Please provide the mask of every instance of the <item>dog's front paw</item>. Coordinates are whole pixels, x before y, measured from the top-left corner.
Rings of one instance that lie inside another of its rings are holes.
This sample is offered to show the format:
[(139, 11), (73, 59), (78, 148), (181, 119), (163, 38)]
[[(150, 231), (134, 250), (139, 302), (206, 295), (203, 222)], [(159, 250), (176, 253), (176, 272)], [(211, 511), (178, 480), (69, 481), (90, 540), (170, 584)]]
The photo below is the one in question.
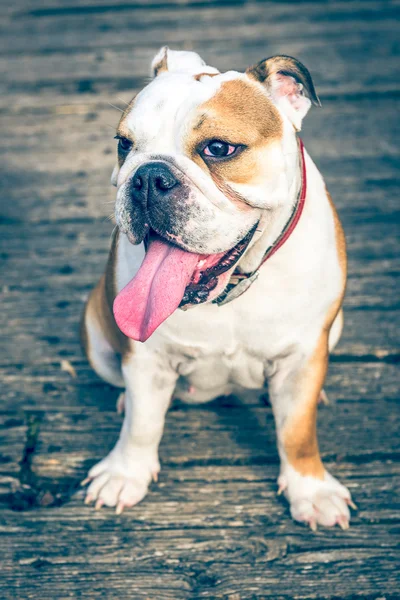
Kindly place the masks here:
[(136, 505), (145, 497), (151, 480), (157, 481), (160, 466), (157, 458), (130, 449), (130, 453), (124, 453), (116, 447), (108, 456), (98, 463), (89, 471), (88, 476), (82, 483), (83, 485), (90, 482), (86, 493), (85, 504), (95, 501), (95, 508), (99, 509), (104, 505), (110, 507), (116, 507), (116, 513), (121, 514), (124, 508)]
[(317, 528), (317, 524), (330, 527), (337, 524), (343, 529), (349, 528), (350, 515), (349, 506), (356, 510), (356, 505), (352, 501), (350, 492), (325, 470), (324, 480), (302, 475), (289, 466), (281, 474), (278, 480), (279, 489), (278, 493), (284, 492), (290, 504), (290, 509), (293, 519), (308, 524), (314, 532)]

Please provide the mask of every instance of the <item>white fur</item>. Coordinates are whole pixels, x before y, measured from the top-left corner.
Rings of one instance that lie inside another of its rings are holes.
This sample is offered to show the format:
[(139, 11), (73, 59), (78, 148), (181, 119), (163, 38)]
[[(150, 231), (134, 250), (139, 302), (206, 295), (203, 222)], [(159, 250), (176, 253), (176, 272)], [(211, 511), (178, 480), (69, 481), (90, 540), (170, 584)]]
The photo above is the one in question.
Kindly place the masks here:
[(348, 504), (351, 500), (350, 492), (326, 471), (323, 480), (308, 476), (302, 476), (289, 465), (284, 465), (278, 480), (280, 492), (282, 490), (289, 501), (292, 516), (295, 520), (309, 524), (314, 530), (318, 524), (325, 526), (333, 526), (338, 524), (346, 530), (350, 519)]
[(152, 479), (156, 480), (160, 469), (157, 452), (164, 425), (164, 417), (174, 390), (178, 375), (168, 368), (168, 360), (166, 356), (154, 356), (144, 344), (124, 361), (122, 369), (126, 387), (124, 402), (125, 413), (123, 426), (117, 443), (109, 455), (90, 470), (88, 476), (92, 481), (88, 488), (86, 501), (97, 500), (97, 505), (117, 506), (117, 512), (122, 511), (124, 507), (136, 504), (145, 496), (149, 484)]
[[(143, 345), (131, 341), (134, 352), (126, 356), (122, 373), (126, 384), (125, 418), (119, 441), (110, 455), (90, 471), (89, 477), (93, 479), (88, 491), (89, 498), (111, 506), (133, 505), (142, 499), (153, 474), (159, 470), (157, 453), (168, 403), (174, 394), (185, 400), (201, 402), (245, 388), (261, 389), (267, 378), (277, 427), (278, 445), (282, 463), (280, 483), (290, 501), (293, 518), (313, 524), (347, 524), (349, 516), (346, 502), (350, 501), (350, 493), (327, 473), (322, 481), (301, 476), (288, 463), (280, 436), (284, 423), (297, 404), (292, 382), (314, 351), (329, 309), (341, 293), (342, 277), (335, 240), (334, 220), (322, 177), (306, 152), (307, 195), (303, 214), (293, 234), (272, 258), (261, 268), (259, 277), (245, 294), (224, 306), (204, 304), (187, 311), (176, 310)], [(237, 230), (244, 221), (247, 229), (252, 218), (260, 218), (259, 231), (239, 265), (246, 272), (257, 268), (266, 248), (276, 239), (290, 215), (297, 196), (300, 183), (299, 161), (293, 128), (279, 101), (277, 105), (284, 118), (284, 132), (281, 144), (271, 151), (277, 166), (276, 181), (262, 186), (235, 186), (253, 202), (253, 210), (241, 214), (214, 185), (203, 171), (182, 154), (182, 134), (197, 106), (216, 93), (223, 80), (245, 76), (233, 72), (196, 82), (187, 74), (199, 64), (197, 55), (191, 56), (173, 56), (174, 73), (159, 76), (139, 95), (128, 120), (138, 148), (129, 156), (118, 175), (118, 202), (123, 196), (125, 183), (140, 164), (160, 154), (173, 158), (193, 184), (197, 198), (215, 212), (218, 242), (229, 249), (231, 230)], [(122, 289), (136, 273), (144, 256), (143, 246), (133, 246), (125, 235), (121, 233), (117, 250), (116, 277), (118, 290)], [(340, 336), (341, 323), (339, 319), (332, 329), (331, 348)], [(268, 193), (268, 185), (276, 185), (277, 194)]]
[[(117, 181), (116, 221), (122, 232), (127, 231), (126, 198), (130, 180), (140, 165), (155, 158), (173, 159), (178, 168), (191, 183), (191, 198), (206, 215), (208, 232), (216, 231), (212, 238), (215, 242), (215, 246), (208, 249), (211, 254), (225, 251), (233, 247), (256, 222), (261, 215), (257, 212), (244, 212), (232, 204), (214, 184), (204, 171), (184, 154), (183, 149), (185, 134), (198, 106), (210, 99), (218, 90), (223, 82), (235, 78), (245, 76), (236, 72), (230, 72), (210, 78), (204, 78), (201, 83), (185, 72), (174, 72), (159, 76), (138, 95), (125, 123), (130, 130), (135, 141), (134, 147), (117, 174), (114, 168), (113, 181)], [(269, 190), (258, 190), (259, 203), (264, 202)], [(201, 252), (199, 247), (190, 249)], [(271, 183), (271, 190), (277, 184)]]
[(176, 72), (185, 73), (192, 75), (207, 73), (211, 74), (218, 73), (217, 69), (213, 67), (207, 66), (203, 59), (196, 53), (188, 51), (176, 51), (170, 50), (167, 46), (163, 46), (159, 51), (154, 58), (151, 64), (151, 75), (153, 75), (156, 67), (164, 59), (166, 60), (168, 73)]

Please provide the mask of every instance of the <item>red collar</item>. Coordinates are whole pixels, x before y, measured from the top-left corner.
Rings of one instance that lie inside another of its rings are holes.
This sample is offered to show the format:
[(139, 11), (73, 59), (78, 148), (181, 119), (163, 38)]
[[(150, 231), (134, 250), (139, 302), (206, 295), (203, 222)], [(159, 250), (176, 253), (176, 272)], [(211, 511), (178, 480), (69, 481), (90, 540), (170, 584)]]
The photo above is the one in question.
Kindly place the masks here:
[(293, 232), (298, 223), (304, 208), (307, 189), (307, 182), (304, 152), (304, 146), (302, 140), (298, 137), (301, 175), (301, 185), (295, 206), (288, 220), (279, 236), (272, 245), (268, 247), (257, 269), (250, 273), (242, 273), (234, 271), (225, 290), (212, 302), (220, 305), (227, 303), (243, 294), (258, 276), (259, 270), (262, 266), (288, 239)]
[(300, 153), (301, 181), (301, 185), (297, 201), (292, 213), (289, 219), (281, 233), (277, 239), (267, 250), (258, 268), (260, 268), (289, 238), (298, 223), (304, 208), (307, 189), (307, 183), (305, 162), (304, 153), (304, 146), (302, 140), (298, 137), (298, 142)]

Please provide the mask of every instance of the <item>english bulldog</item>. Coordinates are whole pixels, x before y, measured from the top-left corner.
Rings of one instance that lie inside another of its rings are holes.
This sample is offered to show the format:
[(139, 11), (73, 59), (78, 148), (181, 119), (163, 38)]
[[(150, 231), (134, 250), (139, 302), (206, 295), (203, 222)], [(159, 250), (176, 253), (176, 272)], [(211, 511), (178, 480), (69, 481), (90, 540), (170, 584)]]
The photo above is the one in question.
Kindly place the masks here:
[(118, 405), (125, 413), (121, 434), (113, 450), (88, 472), (86, 503), (116, 507), (117, 514), (141, 501), (160, 470), (158, 453), (166, 412), (173, 396), (188, 402), (207, 402), (219, 396), (250, 389), (262, 389), (267, 385), (276, 425), (280, 465), (278, 488), (288, 499), (292, 517), (316, 530), (317, 525), (349, 527), (351, 495), (325, 468), (320, 458), (316, 432), (316, 414), (328, 365), (328, 355), (340, 337), (343, 321), (341, 308), (346, 282), (346, 251), (343, 230), (322, 177), (297, 135), (311, 104), (320, 104), (309, 71), (297, 59), (277, 55), (248, 68), (245, 73), (230, 71), (221, 73), (192, 52), (171, 51), (165, 46), (152, 61), (153, 80), (127, 105), (117, 128), (118, 160), (111, 179), (116, 188), (115, 225), (106, 271), (88, 298), (82, 322), (82, 340), (88, 359), (96, 373), (110, 384), (126, 389)]

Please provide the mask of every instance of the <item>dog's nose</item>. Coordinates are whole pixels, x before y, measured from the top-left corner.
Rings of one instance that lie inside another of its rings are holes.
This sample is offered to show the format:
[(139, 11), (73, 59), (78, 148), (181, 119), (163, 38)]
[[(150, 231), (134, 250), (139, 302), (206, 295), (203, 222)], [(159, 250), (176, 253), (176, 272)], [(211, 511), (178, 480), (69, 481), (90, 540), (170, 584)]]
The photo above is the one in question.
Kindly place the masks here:
[(145, 202), (148, 197), (153, 195), (157, 196), (166, 194), (173, 188), (179, 184), (179, 182), (173, 174), (167, 165), (161, 162), (151, 162), (145, 164), (138, 168), (132, 180), (132, 185), (135, 195), (139, 193), (139, 194)]

